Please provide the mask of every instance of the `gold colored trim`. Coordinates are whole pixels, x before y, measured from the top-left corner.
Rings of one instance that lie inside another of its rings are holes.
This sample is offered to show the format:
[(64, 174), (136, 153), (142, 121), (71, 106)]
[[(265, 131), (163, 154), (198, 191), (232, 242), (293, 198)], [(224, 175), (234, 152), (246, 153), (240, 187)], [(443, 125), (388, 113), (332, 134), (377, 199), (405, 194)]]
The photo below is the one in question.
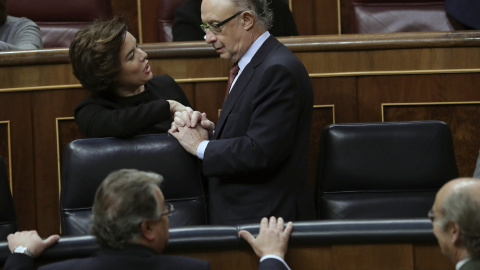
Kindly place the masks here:
[(342, 34), (341, 29), (341, 5), (340, 0), (337, 0), (337, 15), (338, 31), (338, 35), (341, 35)]
[(174, 80), (178, 83), (188, 83), (201, 82), (205, 82), (222, 81), (227, 81), (228, 79), (228, 77), (210, 77), (208, 78), (194, 78), (180, 79), (176, 79)]
[[(315, 105), (314, 104), (313, 109), (326, 108), (332, 108), (332, 123), (335, 123), (335, 106), (334, 104), (331, 104), (327, 105)], [(220, 116), (221, 109), (218, 109), (218, 119)]]
[(13, 197), (13, 183), (12, 178), (13, 180), (12, 171), (12, 166), (11, 147), (11, 136), (10, 121), (0, 121), (0, 124), (7, 124), (7, 129), (8, 137), (7, 141), (8, 145), (8, 151), (9, 169), (8, 167), (9, 174), (9, 178), (10, 190)]
[(381, 108), (382, 122), (384, 122), (385, 118), (385, 114), (384, 109), (385, 107), (406, 106), (423, 106), (427, 105), (431, 106), (446, 105), (469, 105), (476, 104), (480, 105), (480, 101), (468, 101), (464, 102), (428, 102), (408, 103), (381, 103)]
[[(352, 72), (341, 72), (319, 73), (309, 73), (310, 78), (331, 77), (337, 77), (360, 76), (376, 76), (399, 75), (407, 75), (430, 74), (444, 74), (467, 73), (480, 73), (480, 69), (444, 69), (440, 70), (408, 70), (386, 71), (374, 71)], [(29, 87), (7, 88), (0, 88), (0, 93), (5, 92), (21, 92), (39, 90), (47, 90), (70, 89), (82, 88), (81, 84), (73, 84), (69, 85), (59, 85), (39, 86)], [(178, 83), (187, 83), (204, 82), (227, 81), (229, 77), (208, 77), (204, 78), (192, 78), (174, 79)]]
[(467, 73), (480, 73), (480, 69), (444, 69), (442, 70), (408, 70), (386, 71), (376, 71), (354, 72), (343, 72), (321, 73), (311, 73), (309, 74), (311, 78), (320, 77), (336, 77), (359, 76), (375, 76), (398, 75), (407, 75), (430, 74), (444, 74)]
[(57, 117), (56, 120), (56, 132), (57, 150), (57, 161), (58, 179), (59, 194), (59, 198), (60, 200), (61, 184), (61, 180), (60, 153), (60, 147), (59, 128), (59, 121), (68, 120), (74, 120), (74, 117)]
[(292, 0), (289, 0), (288, 2), (290, 10), (293, 11), (292, 6)]
[(141, 4), (141, 0), (137, 0), (137, 10), (138, 22), (139, 44), (143, 44), (143, 38), (142, 23), (141, 19), (142, 17)]
[(314, 109), (325, 108), (331, 108), (332, 110), (332, 123), (335, 124), (335, 105), (333, 104), (329, 104), (327, 105), (314, 105), (313, 107)]
[(67, 89), (82, 88), (81, 84), (74, 84), (70, 85), (58, 85), (40, 86), (28, 87), (8, 88), (0, 88), (0, 93), (3, 92), (20, 92), (36, 90), (48, 90)]

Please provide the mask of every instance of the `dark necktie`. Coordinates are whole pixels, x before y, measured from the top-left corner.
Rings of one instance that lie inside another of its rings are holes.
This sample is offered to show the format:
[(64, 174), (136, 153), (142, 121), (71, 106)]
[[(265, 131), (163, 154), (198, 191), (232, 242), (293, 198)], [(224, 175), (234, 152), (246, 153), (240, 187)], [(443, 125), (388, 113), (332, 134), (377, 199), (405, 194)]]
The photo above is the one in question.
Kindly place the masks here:
[(230, 90), (232, 84), (235, 78), (239, 71), (239, 67), (238, 64), (236, 64), (231, 68), (228, 79), (227, 88), (225, 96), (225, 100), (226, 100)]

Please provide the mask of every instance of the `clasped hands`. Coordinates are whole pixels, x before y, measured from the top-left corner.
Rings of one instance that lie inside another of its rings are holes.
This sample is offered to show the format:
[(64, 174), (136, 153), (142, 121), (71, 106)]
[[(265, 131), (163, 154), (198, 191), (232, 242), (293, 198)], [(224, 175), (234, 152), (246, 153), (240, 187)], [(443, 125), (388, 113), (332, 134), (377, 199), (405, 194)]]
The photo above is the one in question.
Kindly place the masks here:
[(176, 111), (174, 114), (174, 120), (171, 125), (171, 127), (168, 131), (168, 133), (175, 137), (180, 143), (185, 150), (193, 155), (197, 156), (197, 149), (200, 143), (205, 140), (208, 140), (210, 134), (212, 136), (215, 126), (213, 122), (207, 119), (206, 113), (201, 113), (198, 111), (194, 111), (189, 107), (185, 107), (185, 110), (181, 111)]

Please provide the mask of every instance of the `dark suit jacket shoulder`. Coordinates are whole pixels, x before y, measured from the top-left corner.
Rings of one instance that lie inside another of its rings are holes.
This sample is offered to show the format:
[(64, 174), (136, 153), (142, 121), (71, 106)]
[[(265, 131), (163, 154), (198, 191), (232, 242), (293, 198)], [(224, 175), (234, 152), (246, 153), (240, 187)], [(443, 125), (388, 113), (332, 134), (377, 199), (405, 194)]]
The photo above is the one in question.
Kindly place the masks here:
[(466, 262), (460, 269), (461, 270), (476, 270), (480, 269), (480, 258), (476, 258), (478, 259), (473, 259)]

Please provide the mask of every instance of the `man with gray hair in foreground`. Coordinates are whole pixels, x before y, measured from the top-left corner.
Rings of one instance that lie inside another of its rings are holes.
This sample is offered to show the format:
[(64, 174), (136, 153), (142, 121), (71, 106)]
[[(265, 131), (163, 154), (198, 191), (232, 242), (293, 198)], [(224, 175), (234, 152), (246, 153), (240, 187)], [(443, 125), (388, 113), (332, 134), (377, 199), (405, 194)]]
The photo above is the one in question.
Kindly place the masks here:
[(457, 270), (476, 270), (480, 269), (480, 180), (472, 178), (459, 178), (448, 182), (437, 193), (433, 207), (428, 216), (432, 220), (433, 226), (433, 231), (438, 241), (442, 253), (450, 259), (455, 264)]
[[(169, 217), (174, 211), (173, 205), (164, 201), (163, 194), (159, 187), (163, 180), (162, 176), (155, 173), (139, 171), (132, 169), (123, 169), (110, 173), (97, 190), (93, 206), (92, 231), (101, 249), (95, 256), (87, 258), (69, 260), (42, 266), (41, 270), (54, 269), (66, 269), (70, 270), (81, 269), (176, 269), (197, 269), (204, 270), (210, 269), (210, 262), (199, 259), (161, 254), (168, 242), (169, 236)], [(284, 228), (283, 219), (271, 217), (269, 221), (265, 218), (261, 221), (259, 237), (255, 238), (248, 232), (242, 230), (239, 234), (248, 241), (257, 254), (262, 257), (259, 269), (289, 269), (283, 260), (289, 237), (293, 226), (291, 222)], [(11, 234), (7, 237), (9, 248), (12, 252), (3, 269), (7, 270), (16, 269), (34, 269), (33, 258), (39, 256), (44, 250), (58, 241), (60, 237), (54, 234), (43, 241), (36, 231), (25, 231)]]

